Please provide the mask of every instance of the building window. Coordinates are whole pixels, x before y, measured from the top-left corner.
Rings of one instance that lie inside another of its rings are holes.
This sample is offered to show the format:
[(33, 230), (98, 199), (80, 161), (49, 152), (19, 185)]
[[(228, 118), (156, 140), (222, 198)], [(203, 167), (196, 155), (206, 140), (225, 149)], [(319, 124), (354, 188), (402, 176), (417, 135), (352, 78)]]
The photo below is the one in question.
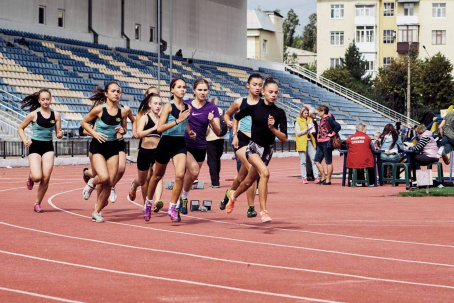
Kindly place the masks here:
[(59, 9), (58, 12), (58, 27), (64, 27), (64, 15), (65, 11), (61, 9)]
[(433, 18), (446, 18), (446, 3), (433, 3), (432, 6), (432, 12)]
[(266, 54), (268, 53), (267, 48), (267, 43), (268, 41), (267, 40), (263, 40), (263, 53)]
[(390, 66), (392, 62), (395, 59), (392, 57), (383, 57), (383, 68), (385, 68), (385, 69)]
[(445, 45), (446, 43), (446, 31), (444, 30), (433, 30), (432, 33), (432, 44), (435, 45)]
[(384, 3), (383, 14), (385, 16), (394, 16), (394, 2), (386, 2)]
[(136, 24), (135, 27), (135, 40), (141, 40), (141, 26), (140, 24)]
[(330, 61), (330, 66), (331, 68), (342, 67), (342, 63), (340, 58), (331, 58)]
[(356, 6), (356, 16), (358, 17), (367, 16), (371, 16), (371, 17), (375, 16), (375, 7), (373, 6), (360, 5)]
[(367, 71), (374, 71), (375, 61), (366, 61), (367, 63)]
[(418, 42), (418, 26), (401, 26), (398, 28), (399, 34), (398, 41), (401, 42)]
[(335, 45), (339, 46), (344, 45), (344, 32), (331, 32), (331, 45)]
[(414, 3), (404, 3), (404, 16), (413, 16), (414, 14)]
[(359, 43), (367, 43), (374, 42), (374, 27), (372, 26), (361, 26), (356, 28), (356, 42)]
[(154, 27), (150, 27), (150, 40), (148, 41), (153, 42), (154, 42), (155, 39), (154, 38), (155, 28)]
[(344, 5), (342, 4), (338, 4), (340, 5), (331, 5), (331, 19), (343, 19), (344, 17)]
[(38, 19), (39, 24), (46, 24), (46, 20), (45, 16), (46, 8), (45, 6), (39, 6), (39, 21)]
[(383, 43), (386, 44), (393, 44), (394, 42), (395, 32), (392, 30), (384, 30), (383, 33)]

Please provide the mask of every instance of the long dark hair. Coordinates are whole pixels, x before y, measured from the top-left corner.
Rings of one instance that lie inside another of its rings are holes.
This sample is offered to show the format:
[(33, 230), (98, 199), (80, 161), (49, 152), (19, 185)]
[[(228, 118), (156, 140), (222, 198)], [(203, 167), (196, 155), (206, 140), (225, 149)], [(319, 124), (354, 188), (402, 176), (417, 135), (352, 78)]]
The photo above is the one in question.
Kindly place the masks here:
[[(182, 80), (186, 84), (185, 80), (181, 78), (174, 78), (170, 83), (170, 91), (174, 88), (176, 83), (178, 80)], [(172, 101), (174, 98), (174, 97), (173, 92), (170, 98)]]
[(94, 102), (91, 108), (92, 109), (97, 106), (106, 102), (107, 98), (105, 95), (105, 94), (108, 90), (110, 86), (114, 84), (120, 87), (120, 86), (117, 82), (113, 81), (105, 85), (105, 88), (98, 87), (93, 90), (93, 94), (89, 99)]
[(44, 88), (44, 89), (39, 90), (39, 91), (25, 97), (21, 102), (21, 109), (29, 107), (29, 111), (31, 112), (35, 110), (41, 106), (39, 102), (40, 94), (44, 92), (46, 92), (51, 96), (52, 96), (50, 91), (49, 90)]
[(379, 138), (382, 146), (386, 135), (391, 134), (393, 139), (392, 143), (389, 149), (393, 149), (398, 139), (398, 134), (396, 130), (392, 124), (386, 124), (384, 128), (382, 133)]
[(156, 96), (160, 97), (160, 95), (159, 94), (151, 93), (149, 94), (148, 94), (140, 104), (138, 109), (138, 113), (141, 115), (145, 115), (151, 108), (149, 104), (150, 99)]

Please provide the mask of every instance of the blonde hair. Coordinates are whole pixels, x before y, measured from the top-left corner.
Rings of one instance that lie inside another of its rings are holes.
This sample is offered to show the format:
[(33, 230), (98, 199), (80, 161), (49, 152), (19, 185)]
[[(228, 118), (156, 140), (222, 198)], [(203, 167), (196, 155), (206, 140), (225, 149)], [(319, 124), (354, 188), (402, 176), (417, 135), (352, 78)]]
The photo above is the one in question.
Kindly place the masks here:
[(309, 108), (305, 106), (302, 106), (300, 111), (299, 116), (301, 118), (303, 118), (303, 115), (304, 111), (307, 111), (309, 116)]
[(417, 134), (421, 134), (425, 132), (427, 129), (425, 125), (423, 124), (418, 125), (415, 129), (415, 130)]

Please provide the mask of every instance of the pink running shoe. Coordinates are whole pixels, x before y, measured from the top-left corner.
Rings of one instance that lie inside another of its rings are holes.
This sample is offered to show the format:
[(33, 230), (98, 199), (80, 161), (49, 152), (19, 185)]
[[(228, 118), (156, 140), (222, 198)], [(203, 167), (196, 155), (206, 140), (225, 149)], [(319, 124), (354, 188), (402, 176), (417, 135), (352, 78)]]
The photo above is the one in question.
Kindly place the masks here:
[(43, 210), (40, 206), (39, 204), (34, 204), (34, 211), (37, 213), (42, 213), (43, 211)]
[(28, 189), (28, 190), (32, 190), (34, 185), (34, 183), (31, 179), (31, 174), (30, 172), (28, 179), (26, 183), (26, 185)]
[(304, 184), (308, 184), (308, 182), (307, 178), (303, 178), (305, 179), (302, 179), (302, 183)]
[(321, 179), (320, 178), (316, 178), (314, 181), (315, 184), (319, 184), (321, 181)]
[(260, 212), (261, 220), (262, 223), (267, 223), (272, 221), (272, 220), (269, 216), (266, 210), (262, 212)]
[(175, 206), (171, 206), (173, 207), (169, 208), (168, 212), (168, 216), (170, 217), (173, 222), (177, 222), (179, 221), (179, 217)]
[(143, 214), (145, 221), (149, 222), (148, 221), (150, 220), (151, 214), (152, 203), (148, 201), (147, 201), (143, 210)]

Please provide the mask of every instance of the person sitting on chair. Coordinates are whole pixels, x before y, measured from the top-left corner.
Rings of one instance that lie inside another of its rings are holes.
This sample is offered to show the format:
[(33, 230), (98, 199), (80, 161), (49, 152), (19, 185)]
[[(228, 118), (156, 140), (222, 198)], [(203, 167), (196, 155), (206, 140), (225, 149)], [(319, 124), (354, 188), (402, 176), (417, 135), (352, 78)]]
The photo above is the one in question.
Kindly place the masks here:
[(181, 57), (182, 58), (183, 57), (182, 50), (180, 49), (176, 52), (175, 56), (177, 57)]
[[(346, 163), (346, 167), (350, 169), (368, 169), (369, 173), (369, 184), (373, 184), (375, 176), (373, 168), (374, 166), (374, 162), (372, 150), (376, 149), (371, 138), (366, 133), (367, 127), (363, 122), (359, 122), (356, 127), (356, 133), (351, 136), (346, 140), (348, 148), (348, 151)], [(361, 170), (359, 174), (359, 179), (364, 179), (364, 172)]]

